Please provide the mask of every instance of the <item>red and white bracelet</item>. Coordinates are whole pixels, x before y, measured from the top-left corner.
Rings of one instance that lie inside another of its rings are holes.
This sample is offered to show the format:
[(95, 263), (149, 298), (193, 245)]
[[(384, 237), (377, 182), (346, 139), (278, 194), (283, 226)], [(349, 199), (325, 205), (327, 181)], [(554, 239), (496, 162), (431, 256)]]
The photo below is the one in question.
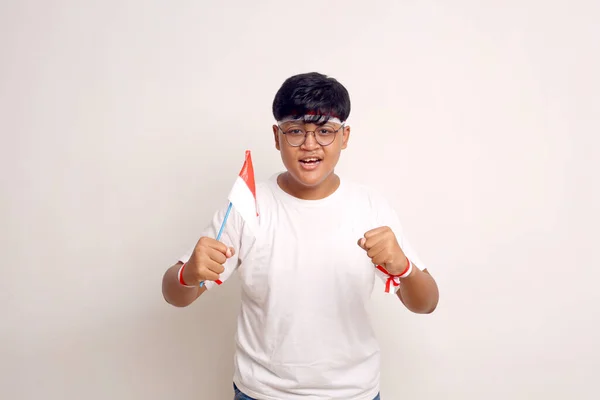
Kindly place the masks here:
[(389, 293), (391, 286), (398, 287), (400, 284), (400, 279), (408, 277), (412, 273), (413, 265), (411, 261), (407, 258), (408, 265), (405, 269), (401, 274), (395, 275), (390, 274), (385, 268), (380, 265), (377, 265), (376, 268), (388, 276), (386, 282), (385, 293)]
[(184, 268), (186, 265), (186, 263), (183, 263), (178, 272), (178, 279), (180, 284), (186, 287), (190, 287), (191, 288), (196, 286), (191, 286), (186, 284), (183, 278), (183, 272)]

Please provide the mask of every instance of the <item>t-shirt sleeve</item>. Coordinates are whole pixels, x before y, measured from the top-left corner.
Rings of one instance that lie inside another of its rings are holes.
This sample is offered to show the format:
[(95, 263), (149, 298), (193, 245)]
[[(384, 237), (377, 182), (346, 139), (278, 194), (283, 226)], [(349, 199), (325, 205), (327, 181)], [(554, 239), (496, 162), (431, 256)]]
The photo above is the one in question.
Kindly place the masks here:
[[(233, 274), (240, 264), (239, 258), (243, 225), (243, 220), (233, 206), (227, 221), (220, 240), (226, 245), (235, 249), (235, 254), (223, 264), (225, 271), (220, 276), (218, 281), (206, 281), (205, 285), (208, 290), (215, 286), (223, 283)], [(228, 204), (215, 212), (210, 222), (200, 233), (196, 241), (203, 237), (216, 238), (226, 214)], [(195, 248), (195, 243), (186, 253), (179, 257), (179, 261), (183, 263), (188, 262)]]

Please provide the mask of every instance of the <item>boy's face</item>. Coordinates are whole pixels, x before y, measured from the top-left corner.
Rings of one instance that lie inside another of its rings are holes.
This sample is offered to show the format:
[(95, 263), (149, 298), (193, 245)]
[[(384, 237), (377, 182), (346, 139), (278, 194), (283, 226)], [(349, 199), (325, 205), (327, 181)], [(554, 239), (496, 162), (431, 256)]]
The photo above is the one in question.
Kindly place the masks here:
[[(342, 150), (346, 148), (350, 133), (350, 127), (334, 122), (328, 122), (322, 125), (318, 125), (311, 123), (305, 123), (301, 121), (290, 121), (277, 125), (273, 125), (273, 129), (276, 148), (280, 151), (283, 162), (291, 178), (302, 187), (313, 189), (317, 188), (331, 177), (338, 162)], [(306, 140), (302, 138), (306, 132)]]

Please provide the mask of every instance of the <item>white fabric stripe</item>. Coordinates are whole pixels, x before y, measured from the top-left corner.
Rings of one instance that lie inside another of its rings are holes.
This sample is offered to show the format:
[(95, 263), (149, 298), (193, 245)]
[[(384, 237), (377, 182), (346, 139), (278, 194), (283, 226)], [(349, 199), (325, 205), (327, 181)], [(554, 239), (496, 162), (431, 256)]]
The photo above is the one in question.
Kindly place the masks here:
[[(299, 118), (287, 117), (279, 121), (276, 123), (280, 124), (291, 121), (302, 121), (309, 120), (310, 122), (310, 119), (316, 117), (313, 115), (306, 115), (303, 117)], [(337, 124), (342, 124), (346, 121), (342, 122), (339, 118), (335, 118), (330, 118), (329, 117), (328, 122), (339, 123)]]
[[(181, 279), (182, 271), (185, 265), (185, 263), (183, 263), (178, 272), (178, 282), (181, 286)], [(183, 285), (184, 287), (188, 287), (191, 288), (196, 286), (192, 286), (185, 284), (187, 285)]]
[[(380, 278), (384, 285), (385, 288), (385, 286), (389, 277), (388, 275), (379, 270), (380, 269), (375, 268), (375, 274)], [(399, 286), (391, 285), (390, 289), (390, 293), (397, 291), (398, 287)], [(396, 277), (392, 279), (397, 283), (399, 283), (399, 279)]]
[(230, 201), (255, 235), (258, 231), (258, 220), (256, 208), (256, 199), (245, 181), (239, 176), (238, 176), (228, 197)]
[(209, 290), (218, 285), (215, 282), (211, 281), (205, 281), (204, 286), (207, 289), (205, 290)]
[(409, 258), (408, 260), (409, 264), (409, 266), (406, 272), (398, 277), (400, 278), (400, 279), (408, 277), (411, 273), (413, 269), (413, 265)]

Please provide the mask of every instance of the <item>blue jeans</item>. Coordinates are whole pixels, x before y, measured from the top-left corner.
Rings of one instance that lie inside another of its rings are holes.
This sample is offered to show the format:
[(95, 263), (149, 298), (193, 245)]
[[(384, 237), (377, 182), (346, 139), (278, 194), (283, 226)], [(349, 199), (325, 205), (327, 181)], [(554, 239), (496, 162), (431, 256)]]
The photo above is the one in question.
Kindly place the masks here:
[[(239, 390), (235, 384), (234, 383), (234, 387), (235, 395), (234, 400), (256, 400), (246, 395)], [(380, 396), (379, 394), (372, 400), (380, 400)]]

